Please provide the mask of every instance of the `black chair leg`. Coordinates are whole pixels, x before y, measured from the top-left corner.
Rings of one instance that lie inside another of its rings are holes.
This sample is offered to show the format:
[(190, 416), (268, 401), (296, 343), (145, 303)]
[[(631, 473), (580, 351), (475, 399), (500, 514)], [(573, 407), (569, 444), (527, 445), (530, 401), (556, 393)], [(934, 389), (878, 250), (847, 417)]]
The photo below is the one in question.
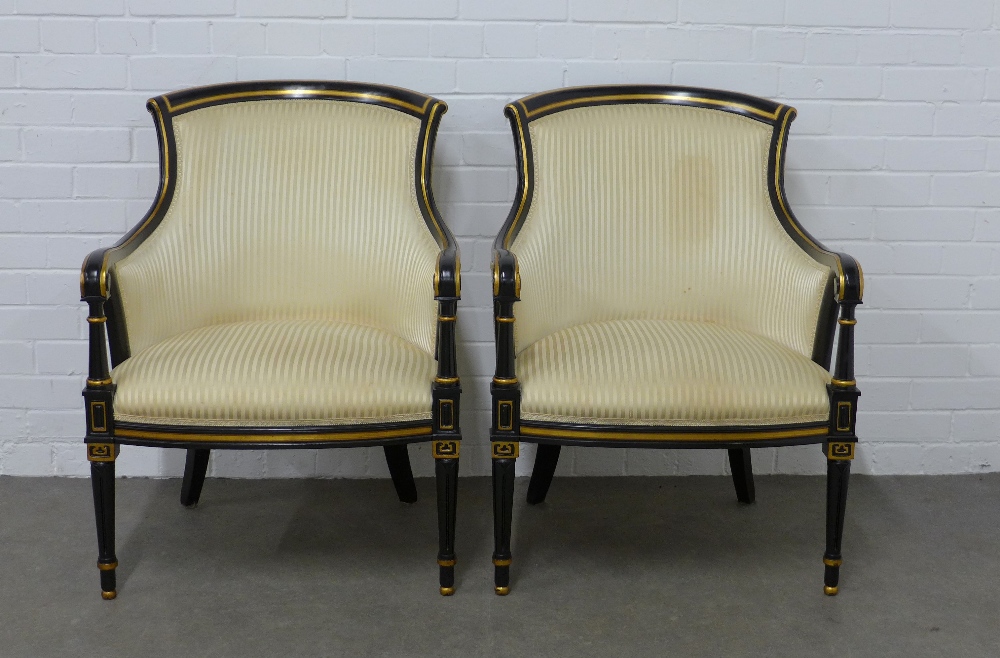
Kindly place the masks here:
[(107, 600), (113, 599), (117, 596), (115, 570), (118, 564), (115, 552), (115, 464), (113, 460), (106, 462), (91, 462), (91, 475), (94, 499), (99, 554), (98, 559), (102, 597)]
[(459, 459), (437, 458), (435, 464), (437, 490), (439, 537), (439, 551), (438, 555), (440, 590), (441, 595), (448, 596), (454, 594), (454, 579), (456, 556), (454, 545), (455, 537)]
[(843, 563), (841, 550), (851, 462), (847, 460), (838, 460), (828, 459), (827, 488), (826, 549), (823, 562), (825, 566), (824, 583), (824, 592), (831, 596), (838, 594), (840, 567)]
[(527, 492), (527, 504), (534, 505), (544, 502), (551, 484), (560, 454), (561, 446), (550, 444), (538, 444), (534, 465)]
[(736, 448), (728, 450), (729, 461), (738, 501), (742, 503), (749, 504), (755, 502), (755, 491), (752, 468), (750, 448)]
[(417, 492), (409, 460), (407, 445), (402, 445), (392, 445), (384, 446), (384, 451), (388, 468), (400, 502), (409, 504), (417, 501)]
[(499, 595), (509, 594), (511, 556), (511, 534), (515, 462), (515, 458), (494, 458), (492, 464), (492, 472), (494, 515), (495, 547), (493, 558), (495, 569), (495, 593)]
[(199, 501), (206, 475), (210, 454), (210, 449), (187, 449), (185, 468), (180, 499), (181, 504), (186, 507), (194, 507)]

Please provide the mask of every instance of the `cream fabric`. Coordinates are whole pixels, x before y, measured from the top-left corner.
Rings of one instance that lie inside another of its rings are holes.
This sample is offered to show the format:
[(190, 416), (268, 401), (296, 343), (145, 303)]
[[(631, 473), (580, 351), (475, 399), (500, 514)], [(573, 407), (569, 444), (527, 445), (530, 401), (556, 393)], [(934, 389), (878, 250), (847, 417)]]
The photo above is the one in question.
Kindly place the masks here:
[(314, 100), (269, 100), (226, 104), (193, 111), (173, 118), (178, 163), (176, 190), (168, 212), (155, 232), (116, 266), (132, 355), (171, 337), (203, 326), (252, 320), (323, 319), (370, 326), (398, 336), (433, 355), (436, 311), (433, 295), (433, 275), (439, 249), (420, 215), (415, 196), (414, 167), (420, 120), (400, 112), (366, 103)]
[(615, 320), (578, 325), (550, 334), (524, 350), (518, 359), (517, 371), (522, 391), (521, 413), (522, 419), (574, 423), (636, 424), (674, 426), (718, 426), (808, 423), (829, 420), (829, 399), (826, 387), (831, 374), (806, 357), (768, 338), (709, 322), (646, 320)]
[(511, 248), (518, 256), (522, 286), (515, 327), (518, 351), (557, 331), (583, 323), (620, 319), (702, 320), (764, 336), (804, 356), (811, 357), (822, 293), (830, 271), (803, 252), (781, 228), (769, 200), (766, 176), (771, 126), (723, 111), (667, 105), (636, 104), (579, 108), (555, 113), (529, 123), (534, 160), (534, 191), (528, 216)]
[(388, 422), (431, 419), (431, 385), (436, 365), (432, 356), (399, 337), (372, 327), (318, 320), (291, 320), (287, 321), (249, 321), (208, 326), (177, 334), (131, 357), (113, 370), (112, 377), (117, 387), (114, 407), (116, 420), (146, 423), (234, 426), (313, 425), (363, 422)]

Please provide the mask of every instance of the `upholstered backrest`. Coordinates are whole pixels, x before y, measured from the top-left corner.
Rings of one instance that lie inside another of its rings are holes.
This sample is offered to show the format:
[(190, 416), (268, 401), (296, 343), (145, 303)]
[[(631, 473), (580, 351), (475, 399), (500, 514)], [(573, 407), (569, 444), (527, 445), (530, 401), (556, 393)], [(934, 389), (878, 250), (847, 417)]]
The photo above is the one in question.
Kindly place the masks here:
[(765, 336), (811, 357), (822, 297), (830, 272), (797, 246), (778, 221), (770, 199), (767, 176), (773, 125), (721, 110), (666, 104), (619, 104), (566, 109), (535, 119), (528, 124), (533, 165), (530, 175), (534, 186), (529, 212), (510, 248), (517, 256), (522, 284), (516, 327), (518, 351), (556, 330), (586, 322), (632, 318), (682, 319), (714, 322)]
[(345, 101), (286, 99), (228, 103), (187, 112), (172, 118), (176, 155), (176, 185), (168, 211), (153, 233), (115, 267), (132, 353), (186, 330), (212, 324), (255, 319), (327, 318), (385, 329), (432, 353), (436, 312), (433, 296), (433, 278), (439, 249), (423, 219), (416, 201), (415, 164), (421, 121), (414, 116), (373, 104)]

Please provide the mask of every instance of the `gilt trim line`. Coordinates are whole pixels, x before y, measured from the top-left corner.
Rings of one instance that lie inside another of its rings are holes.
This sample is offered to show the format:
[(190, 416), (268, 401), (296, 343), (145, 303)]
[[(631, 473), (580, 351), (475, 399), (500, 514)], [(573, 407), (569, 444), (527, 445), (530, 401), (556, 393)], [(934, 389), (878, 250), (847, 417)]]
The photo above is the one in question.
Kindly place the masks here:
[(243, 98), (268, 97), (275, 97), (279, 98), (328, 97), (362, 101), (371, 100), (404, 108), (419, 114), (424, 114), (432, 98), (427, 98), (422, 107), (404, 101), (379, 94), (367, 92), (355, 92), (340, 90), (318, 89), (281, 89), (279, 90), (257, 90), (234, 92), (196, 99), (176, 105), (172, 105), (168, 97), (163, 95), (168, 111), (174, 114), (202, 105), (223, 101), (235, 100)]
[(133, 429), (119, 425), (115, 429), (115, 437), (147, 439), (230, 442), (251, 443), (268, 443), (279, 441), (309, 443), (307, 442), (349, 441), (363, 439), (381, 439), (401, 437), (432, 435), (431, 425), (395, 429), (373, 430), (353, 430), (341, 432), (303, 433), (281, 433), (214, 434), (191, 432), (163, 432)]
[[(125, 247), (138, 237), (149, 224), (158, 214), (167, 196), (170, 179), (170, 150), (167, 137), (165, 120), (159, 107), (156, 103), (150, 103), (155, 112), (157, 122), (161, 137), (161, 151), (163, 164), (160, 191), (155, 204), (141, 225), (123, 242), (108, 249), (104, 254), (99, 277), (99, 289), (102, 297), (107, 297), (107, 264), (111, 253), (116, 250)], [(83, 276), (81, 276), (81, 295), (85, 294), (83, 287)]]
[(541, 114), (575, 105), (584, 105), (592, 103), (640, 101), (675, 101), (688, 102), (694, 104), (709, 105), (720, 108), (734, 108), (754, 115), (770, 121), (775, 121), (784, 107), (779, 105), (773, 113), (748, 105), (731, 101), (694, 96), (678, 93), (636, 93), (634, 94), (619, 94), (599, 96), (591, 96), (558, 101), (529, 111), (526, 106), (522, 105), (529, 120), (535, 116)]
[(633, 441), (720, 441), (793, 438), (826, 436), (829, 428), (822, 426), (780, 430), (773, 430), (722, 432), (641, 432), (566, 429), (534, 427), (521, 420), (520, 434), (527, 436), (562, 438), (621, 439)]

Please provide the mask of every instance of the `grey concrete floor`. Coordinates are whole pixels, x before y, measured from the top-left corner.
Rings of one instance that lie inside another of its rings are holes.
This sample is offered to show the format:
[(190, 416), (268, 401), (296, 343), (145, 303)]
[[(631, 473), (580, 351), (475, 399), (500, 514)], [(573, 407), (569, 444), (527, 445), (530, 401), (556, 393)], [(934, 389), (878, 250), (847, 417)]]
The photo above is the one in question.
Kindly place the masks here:
[(418, 480), (421, 501), (410, 507), (397, 502), (390, 481), (207, 481), (198, 509), (180, 508), (178, 480), (123, 479), (118, 482), (119, 597), (112, 602), (100, 599), (89, 481), (0, 477), (0, 656), (951, 656), (1000, 656), (1000, 474), (938, 477), (854, 477), (851, 484), (840, 596), (822, 594), (824, 481), (821, 477), (758, 477), (756, 505), (737, 505), (728, 477), (556, 479), (545, 504), (530, 508), (523, 504), (526, 482), (518, 480), (512, 590), (508, 597), (495, 597), (491, 585), (491, 511), (488, 479), (460, 480), (457, 593), (446, 599), (436, 593), (436, 529), (433, 480)]

